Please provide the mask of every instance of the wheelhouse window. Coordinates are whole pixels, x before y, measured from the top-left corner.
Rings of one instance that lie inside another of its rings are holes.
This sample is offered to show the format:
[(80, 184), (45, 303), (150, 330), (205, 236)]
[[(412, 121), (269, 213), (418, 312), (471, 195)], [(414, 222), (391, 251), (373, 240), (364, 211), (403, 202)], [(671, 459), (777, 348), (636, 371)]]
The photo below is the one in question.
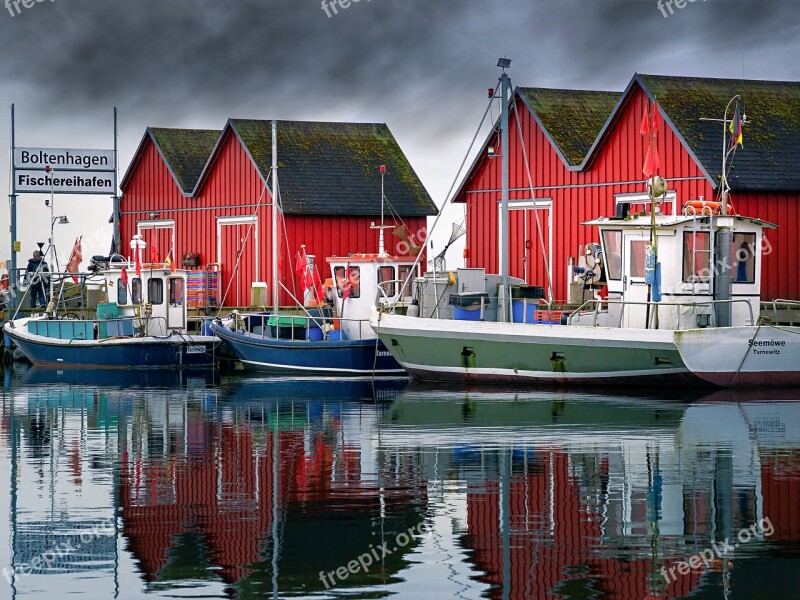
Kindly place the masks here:
[(403, 288), (400, 293), (401, 297), (406, 297), (411, 295), (410, 288), (413, 283), (413, 279), (406, 284), (405, 283), (409, 276), (412, 271), (413, 265), (399, 265), (398, 269), (399, 273), (398, 279), (404, 283)]
[(123, 305), (127, 304), (128, 291), (126, 287), (121, 278), (117, 278), (117, 305)]
[(392, 282), (381, 286), (385, 294), (389, 297), (394, 297), (396, 293), (395, 272), (395, 268), (392, 266), (381, 266), (378, 270), (378, 278), (379, 284), (387, 282)]
[(644, 279), (645, 275), (645, 257), (646, 247), (648, 244), (648, 240), (644, 239), (636, 239), (630, 241), (630, 253), (629, 276), (632, 278)]
[(159, 279), (150, 279), (148, 282), (148, 300), (151, 304), (156, 305), (164, 304), (164, 297), (163, 280)]
[(710, 252), (710, 236), (709, 232), (693, 232), (685, 231), (683, 241), (683, 281), (698, 283), (708, 282), (709, 278), (711, 253)]
[(172, 306), (179, 306), (183, 304), (184, 298), (184, 280), (181, 278), (171, 278), (168, 280), (169, 304)]
[(142, 304), (142, 283), (141, 279), (137, 277), (131, 280), (131, 299), (133, 304)]
[(338, 298), (344, 298), (347, 291), (347, 297), (356, 298), (360, 298), (360, 267), (352, 266), (346, 268), (343, 266), (334, 267), (334, 272), (336, 280)]
[(756, 239), (755, 233), (737, 233), (733, 235), (732, 258), (731, 263), (733, 271), (733, 283), (755, 283)]
[(607, 230), (602, 233), (604, 252), (604, 261), (607, 279), (612, 280), (620, 280), (622, 273), (622, 230)]

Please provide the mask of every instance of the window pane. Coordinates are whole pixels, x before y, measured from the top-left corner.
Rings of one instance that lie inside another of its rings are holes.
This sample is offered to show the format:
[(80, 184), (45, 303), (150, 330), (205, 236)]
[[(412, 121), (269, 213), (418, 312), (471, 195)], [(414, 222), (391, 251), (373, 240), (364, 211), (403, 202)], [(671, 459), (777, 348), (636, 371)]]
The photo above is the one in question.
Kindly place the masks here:
[[(413, 265), (399, 265), (399, 275), (398, 279), (404, 282), (408, 279), (410, 273)], [(413, 278), (408, 284), (404, 285), (400, 295), (403, 297), (406, 297), (410, 295), (410, 289), (413, 282)]]
[(755, 233), (738, 233), (733, 235), (732, 256), (731, 264), (733, 269), (733, 279), (734, 283), (755, 283), (755, 254), (756, 250), (755, 241)]
[(350, 267), (349, 270), (350, 297), (355, 298), (360, 298), (360, 267)]
[(170, 305), (177, 306), (182, 305), (184, 296), (184, 282), (182, 278), (169, 278), (169, 301)]
[(630, 259), (630, 263), (629, 276), (633, 278), (645, 278), (645, 251), (648, 241), (646, 240), (632, 240), (630, 244), (630, 250), (631, 254)]
[(339, 298), (343, 298), (343, 291), (345, 283), (345, 268), (342, 266), (338, 266), (334, 268), (334, 277), (335, 275), (337, 293)]
[(142, 283), (140, 278), (134, 278), (131, 282), (131, 296), (133, 304), (142, 304)]
[(605, 257), (606, 279), (617, 280), (621, 279), (622, 266), (621, 255), (621, 249), (622, 231), (603, 231), (603, 242)]
[(117, 305), (123, 305), (127, 304), (127, 287), (123, 283), (121, 277), (117, 281)]
[[(378, 272), (379, 278), (379, 283), (391, 281), (395, 280), (395, 269), (391, 266), (384, 266), (379, 268)], [(396, 295), (396, 285), (394, 282), (381, 287), (389, 298)]]
[(684, 232), (683, 257), (683, 282), (707, 282), (710, 271), (710, 234), (707, 232)]
[(163, 295), (163, 280), (159, 279), (150, 279), (148, 282), (148, 301), (152, 304), (157, 305), (162, 304), (164, 300)]

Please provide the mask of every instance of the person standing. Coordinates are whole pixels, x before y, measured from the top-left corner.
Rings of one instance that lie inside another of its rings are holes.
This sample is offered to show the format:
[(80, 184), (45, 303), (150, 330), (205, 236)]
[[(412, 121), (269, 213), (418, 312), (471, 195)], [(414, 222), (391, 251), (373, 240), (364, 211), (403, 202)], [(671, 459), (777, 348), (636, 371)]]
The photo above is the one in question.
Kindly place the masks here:
[(36, 309), (40, 298), (41, 300), (41, 307), (45, 309), (47, 304), (46, 289), (49, 282), (49, 268), (40, 250), (35, 250), (27, 265), (26, 272), (29, 286), (31, 309)]

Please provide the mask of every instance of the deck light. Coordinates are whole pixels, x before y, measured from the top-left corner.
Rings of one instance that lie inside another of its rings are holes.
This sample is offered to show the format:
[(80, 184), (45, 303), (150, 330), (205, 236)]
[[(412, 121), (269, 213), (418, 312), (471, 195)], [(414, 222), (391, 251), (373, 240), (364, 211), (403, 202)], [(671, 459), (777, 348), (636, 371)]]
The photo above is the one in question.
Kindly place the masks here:
[(497, 66), (502, 68), (504, 69), (509, 68), (512, 60), (504, 57), (498, 60)]

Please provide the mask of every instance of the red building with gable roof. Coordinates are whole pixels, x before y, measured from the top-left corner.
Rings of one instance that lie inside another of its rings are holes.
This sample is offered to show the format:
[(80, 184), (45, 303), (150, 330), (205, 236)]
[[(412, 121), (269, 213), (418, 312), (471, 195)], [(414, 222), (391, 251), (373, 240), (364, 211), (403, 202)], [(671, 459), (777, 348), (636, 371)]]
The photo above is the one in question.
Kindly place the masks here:
[[(148, 245), (143, 260), (151, 259), (151, 247), (161, 262), (172, 252), (179, 267), (185, 254), (198, 255), (197, 268), (218, 270), (218, 300), (229, 306), (250, 306), (252, 281), (273, 282), (272, 263), (271, 183), (269, 179), (272, 161), (271, 121), (230, 119), (221, 131), (148, 128), (121, 183), (120, 226), (123, 254), (130, 253), (127, 244), (134, 234), (140, 233)], [(303, 297), (294, 271), (295, 255), (304, 244), (308, 255), (315, 255), (322, 269), (326, 257), (378, 251), (378, 230), (371, 227), (381, 215), (381, 165), (386, 165), (385, 190), (388, 220), (413, 233), (425, 230), (427, 216), (437, 213), (432, 201), (386, 124), (278, 121), (278, 182), (283, 217), (279, 226), (280, 280), (298, 299)], [(387, 235), (387, 251), (407, 253), (409, 249), (402, 238)], [(281, 303), (291, 303), (290, 295), (281, 290)]]
[[(737, 150), (729, 176), (732, 191), (730, 200), (737, 213), (776, 223), (780, 229), (768, 233), (769, 250), (763, 262), (762, 299), (800, 299), (799, 260), (800, 248), (800, 83), (635, 75), (623, 93), (517, 87), (511, 100), (510, 131), (510, 274), (536, 285), (546, 285), (548, 270), (552, 276), (555, 300), (567, 299), (569, 256), (577, 260), (582, 245), (597, 241), (597, 231), (580, 223), (601, 216), (614, 215), (616, 202), (642, 201), (647, 195), (642, 169), (647, 145), (639, 129), (647, 106), (658, 100), (662, 122), (657, 141), (662, 176), (668, 180), (669, 199), (674, 198), (678, 211), (687, 200), (714, 199), (720, 180), (723, 124), (701, 118), (721, 119), (728, 102), (738, 93), (744, 100), (748, 123), (744, 130), (744, 147)], [(490, 134), (453, 200), (467, 204), (467, 266), (486, 268), (487, 272), (498, 272), (498, 244), (501, 161), (489, 157), (487, 148), (498, 145), (497, 133)], [(517, 123), (518, 117), (532, 180), (529, 184)]]

